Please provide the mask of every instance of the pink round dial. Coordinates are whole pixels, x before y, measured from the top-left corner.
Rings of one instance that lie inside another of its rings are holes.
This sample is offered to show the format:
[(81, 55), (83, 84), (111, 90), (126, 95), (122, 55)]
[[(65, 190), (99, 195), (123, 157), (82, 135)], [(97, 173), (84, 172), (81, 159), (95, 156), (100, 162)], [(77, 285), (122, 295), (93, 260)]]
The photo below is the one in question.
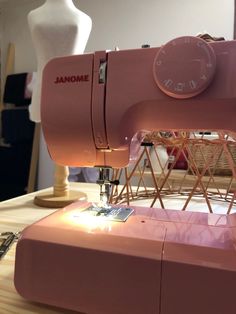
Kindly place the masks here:
[(210, 83), (214, 75), (216, 66), (216, 57), (213, 48), (205, 41), (196, 37), (186, 36), (184, 37), (180, 37), (169, 42), (160, 49), (155, 57), (153, 69), (154, 74), (154, 78), (159, 88), (166, 94), (172, 97), (181, 99), (193, 97), (205, 90)]

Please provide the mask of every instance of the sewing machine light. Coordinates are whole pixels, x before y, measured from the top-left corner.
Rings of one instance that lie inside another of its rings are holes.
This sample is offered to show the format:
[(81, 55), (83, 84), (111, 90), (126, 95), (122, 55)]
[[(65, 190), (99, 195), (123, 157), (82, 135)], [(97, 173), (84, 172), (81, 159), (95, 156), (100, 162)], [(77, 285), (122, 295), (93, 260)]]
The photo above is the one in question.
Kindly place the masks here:
[(128, 207), (114, 207), (108, 204), (108, 205), (104, 207), (100, 207), (99, 205), (93, 204), (92, 205), (79, 212), (77, 217), (80, 218), (87, 217), (85, 218), (90, 219), (88, 218), (100, 220), (102, 218), (103, 221), (108, 221), (125, 222), (128, 218), (134, 211), (134, 210)]
[(97, 230), (109, 232), (112, 230), (112, 222), (107, 220), (105, 216), (94, 216), (90, 214), (87, 212), (76, 212), (78, 213), (74, 213), (72, 217), (74, 223), (78, 224), (86, 228), (88, 233), (93, 233)]
[(128, 218), (134, 211), (133, 209), (125, 207), (99, 207), (99, 204), (94, 203), (87, 207), (77, 207), (79, 208), (74, 207), (74, 209), (67, 212), (66, 208), (61, 218), (65, 226), (66, 224), (69, 228), (74, 227), (78, 227), (89, 233), (93, 233), (97, 231), (111, 232), (113, 223), (118, 222), (125, 222)]
[(107, 232), (111, 232), (113, 222), (107, 219), (103, 216), (96, 216), (94, 212), (88, 211), (84, 208), (78, 207), (79, 208), (74, 207), (74, 208), (75, 209), (67, 211), (66, 209), (60, 219), (63, 224), (63, 226), (68, 226), (68, 228), (72, 229), (83, 230), (83, 232), (90, 233), (96, 233), (96, 231), (100, 232), (101, 231)]

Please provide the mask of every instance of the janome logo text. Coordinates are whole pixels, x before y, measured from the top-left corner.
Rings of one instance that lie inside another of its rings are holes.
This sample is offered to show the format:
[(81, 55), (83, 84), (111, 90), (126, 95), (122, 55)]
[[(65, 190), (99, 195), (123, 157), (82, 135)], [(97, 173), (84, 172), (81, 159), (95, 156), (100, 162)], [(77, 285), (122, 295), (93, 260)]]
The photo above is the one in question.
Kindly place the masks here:
[(82, 74), (84, 75), (80, 75), (64, 76), (59, 76), (55, 78), (57, 79), (53, 82), (56, 84), (73, 83), (88, 82), (89, 80), (89, 75), (87, 74)]

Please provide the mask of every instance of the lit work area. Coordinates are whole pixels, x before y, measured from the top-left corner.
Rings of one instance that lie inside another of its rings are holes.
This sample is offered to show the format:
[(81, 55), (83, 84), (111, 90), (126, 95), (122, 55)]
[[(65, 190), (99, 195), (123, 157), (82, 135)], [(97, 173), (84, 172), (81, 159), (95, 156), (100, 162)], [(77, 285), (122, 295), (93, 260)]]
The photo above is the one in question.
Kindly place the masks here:
[(195, 2), (184, 0), (180, 2), (153, 0), (146, 2), (130, 0), (111, 1), (65, 0), (2, 1), (0, 5), (1, 64), (0, 229), (0, 313), (168, 314), (235, 314), (234, 295), (236, 276), (236, 124), (236, 55), (235, 2), (231, 0), (224, 5), (219, 1), (208, 0)]

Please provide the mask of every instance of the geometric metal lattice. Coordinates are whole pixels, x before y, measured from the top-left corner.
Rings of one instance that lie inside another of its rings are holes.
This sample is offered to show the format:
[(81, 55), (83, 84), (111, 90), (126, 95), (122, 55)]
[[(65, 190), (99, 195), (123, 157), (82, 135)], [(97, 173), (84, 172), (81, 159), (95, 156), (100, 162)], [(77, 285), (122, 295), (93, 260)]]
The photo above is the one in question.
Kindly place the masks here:
[[(185, 210), (189, 208), (193, 199), (195, 204), (200, 200), (205, 202), (205, 207), (210, 212), (218, 212), (216, 205), (222, 207), (220, 213), (224, 207), (224, 212), (228, 214), (235, 209), (236, 201), (236, 141), (232, 134), (227, 134), (223, 132), (211, 133), (209, 136), (208, 132), (194, 132), (190, 133), (182, 132), (163, 132), (155, 132), (151, 133), (146, 137), (138, 159), (131, 165), (124, 169), (115, 170), (113, 174), (113, 179), (119, 179), (122, 175), (124, 178), (124, 184), (122, 188), (113, 187), (110, 203), (128, 203), (141, 199), (147, 199), (149, 208), (155, 206), (157, 201), (159, 207), (165, 208), (165, 200), (172, 198), (178, 200), (178, 209)], [(166, 155), (165, 161), (161, 155), (164, 151)]]

